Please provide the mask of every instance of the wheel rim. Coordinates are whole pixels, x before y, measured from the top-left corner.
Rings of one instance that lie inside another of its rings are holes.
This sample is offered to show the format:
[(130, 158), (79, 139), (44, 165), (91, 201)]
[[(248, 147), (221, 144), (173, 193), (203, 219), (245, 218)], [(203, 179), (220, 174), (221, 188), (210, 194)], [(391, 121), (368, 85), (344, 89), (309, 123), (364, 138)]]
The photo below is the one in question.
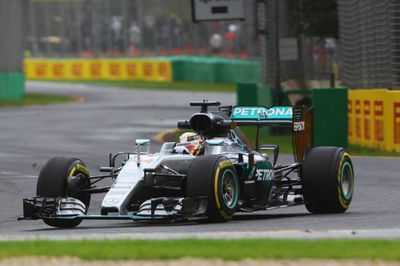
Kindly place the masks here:
[(351, 198), (353, 191), (353, 173), (351, 165), (349, 162), (345, 162), (343, 165), (341, 173), (341, 187), (343, 195), (346, 200), (348, 200)]
[(222, 189), (221, 194), (224, 204), (229, 208), (233, 208), (236, 206), (238, 198), (238, 189), (237, 180), (235, 174), (230, 170), (226, 170), (223, 175), (222, 178), (221, 191)]

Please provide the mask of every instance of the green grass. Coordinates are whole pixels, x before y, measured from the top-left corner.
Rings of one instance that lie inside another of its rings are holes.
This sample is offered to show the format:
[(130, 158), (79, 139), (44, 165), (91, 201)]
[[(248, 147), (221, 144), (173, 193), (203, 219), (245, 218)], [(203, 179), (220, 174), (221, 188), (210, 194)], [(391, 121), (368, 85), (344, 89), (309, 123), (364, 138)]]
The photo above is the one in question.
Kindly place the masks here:
[(40, 240), (36, 241), (0, 242), (0, 259), (14, 257), (35, 256), (58, 257), (75, 257), (87, 260), (116, 260), (139, 259), (173, 259), (185, 257), (208, 258), (220, 258), (226, 260), (238, 260), (247, 258), (260, 259), (297, 259), (302, 258), (325, 259), (353, 259), (384, 260), (400, 260), (400, 240), (282, 240), (268, 239), (214, 240), (182, 239), (180, 240), (94, 240), (72, 241), (48, 241)]
[(27, 93), (24, 97), (23, 99), (17, 100), (1, 100), (0, 103), (0, 107), (13, 106), (21, 106), (38, 105), (42, 105), (53, 104), (70, 102), (74, 100), (74, 98), (69, 96), (57, 95), (45, 94)]
[(194, 82), (186, 82), (182, 81), (166, 82), (142, 81), (93, 81), (81, 80), (69, 81), (65, 80), (60, 82), (66, 82), (81, 83), (102, 86), (109, 86), (125, 88), (138, 89), (152, 89), (163, 90), (161, 89), (170, 90), (184, 91), (203, 92), (236, 92), (236, 85), (232, 83), (216, 83)]

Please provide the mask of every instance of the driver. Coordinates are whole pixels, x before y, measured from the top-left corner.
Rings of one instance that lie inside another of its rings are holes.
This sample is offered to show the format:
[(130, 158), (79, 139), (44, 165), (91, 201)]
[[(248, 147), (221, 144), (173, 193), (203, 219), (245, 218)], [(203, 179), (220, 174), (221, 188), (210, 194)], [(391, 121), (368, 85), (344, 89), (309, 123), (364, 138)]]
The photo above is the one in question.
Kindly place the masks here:
[(204, 154), (205, 146), (205, 141), (202, 137), (201, 135), (191, 132), (187, 132), (182, 134), (179, 138), (179, 140), (174, 148), (174, 152), (184, 154), (191, 154), (195, 156), (202, 155)]

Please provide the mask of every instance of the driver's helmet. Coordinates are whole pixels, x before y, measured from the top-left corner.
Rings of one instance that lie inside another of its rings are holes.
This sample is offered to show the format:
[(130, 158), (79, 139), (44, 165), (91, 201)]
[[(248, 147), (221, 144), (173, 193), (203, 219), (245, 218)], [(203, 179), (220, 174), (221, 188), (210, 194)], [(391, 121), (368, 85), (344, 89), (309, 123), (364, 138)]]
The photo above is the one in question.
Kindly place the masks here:
[(191, 132), (187, 132), (182, 134), (179, 138), (179, 140), (174, 148), (175, 153), (187, 154), (191, 154), (196, 156), (204, 154), (205, 142), (203, 138), (199, 135), (195, 133)]

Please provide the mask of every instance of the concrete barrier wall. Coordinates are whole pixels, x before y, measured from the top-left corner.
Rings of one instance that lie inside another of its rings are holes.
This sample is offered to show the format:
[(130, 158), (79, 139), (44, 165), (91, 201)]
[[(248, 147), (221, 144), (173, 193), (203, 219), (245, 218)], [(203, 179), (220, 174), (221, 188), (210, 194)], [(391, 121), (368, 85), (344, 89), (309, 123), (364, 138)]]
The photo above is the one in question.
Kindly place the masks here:
[(252, 83), (257, 84), (261, 82), (261, 76), (262, 68), (260, 62), (248, 60), (215, 57), (197, 56), (178, 56), (176, 57), (172, 57), (174, 78), (175, 81), (194, 81), (201, 82), (224, 83)]
[(135, 80), (158, 81), (172, 81), (172, 66), (170, 61), (166, 60), (146, 59), (147, 60), (111, 59), (25, 59), (25, 71), (27, 79), (35, 80)]
[(349, 143), (374, 148), (390, 151), (400, 152), (400, 91), (392, 91), (384, 89), (370, 89), (366, 90), (355, 90), (349, 91), (348, 100), (348, 139)]
[(222, 83), (259, 83), (261, 76), (261, 64), (255, 61), (201, 56), (200, 56), (173, 56), (169, 57), (144, 58), (136, 59), (67, 59), (63, 58), (57, 59), (26, 59), (25, 62), (26, 79), (55, 80), (130, 80), (165, 81), (184, 81), (199, 82)]
[(10, 100), (19, 99), (23, 98), (24, 94), (24, 74), (21, 72), (7, 72), (1, 73), (0, 71), (0, 100)]
[(313, 138), (314, 146), (329, 146), (348, 147), (348, 121), (346, 116), (347, 112), (348, 89), (342, 88), (316, 88), (312, 90), (313, 108), (314, 117), (313, 120), (314, 127), (313, 132)]

